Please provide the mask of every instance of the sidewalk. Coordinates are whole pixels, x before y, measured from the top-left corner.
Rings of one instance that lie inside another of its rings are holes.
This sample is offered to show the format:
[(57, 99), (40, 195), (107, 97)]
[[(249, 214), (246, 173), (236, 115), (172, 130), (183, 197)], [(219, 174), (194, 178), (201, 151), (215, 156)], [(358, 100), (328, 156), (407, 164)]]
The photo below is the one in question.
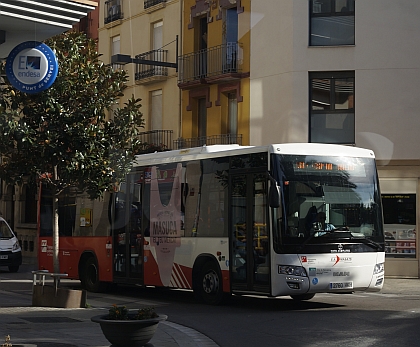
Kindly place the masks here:
[[(88, 296), (88, 303), (91, 308), (67, 309), (40, 307), (32, 307), (32, 297), (31, 293), (32, 285), (31, 273), (10, 274), (6, 272), (0, 272), (0, 347), (4, 342), (4, 336), (10, 335), (13, 347), (109, 347), (110, 343), (105, 339), (100, 328), (99, 324), (91, 322), (91, 317), (99, 314), (106, 313), (110, 304), (98, 296)], [(168, 321), (159, 323), (158, 329), (152, 340), (145, 346), (150, 347), (218, 347), (215, 342), (197, 331), (171, 322), (169, 316)], [(420, 295), (420, 279), (406, 279), (386, 278), (384, 288), (378, 295), (385, 294), (390, 295)], [(141, 299), (135, 302), (144, 305), (156, 306), (157, 303)]]
[[(91, 322), (91, 317), (96, 315), (105, 314), (110, 306), (108, 302), (100, 301), (88, 296), (88, 303), (91, 308), (70, 309), (42, 307), (32, 307), (32, 284), (31, 273), (25, 273), (23, 269), (20, 274), (10, 274), (6, 272), (0, 272), (0, 347), (5, 341), (5, 336), (10, 334), (12, 347), (109, 347), (110, 343), (104, 338), (99, 324)], [(197, 331), (171, 322), (169, 316), (168, 321), (159, 323), (157, 331), (152, 339), (146, 346), (151, 347), (219, 347), (214, 341)], [(142, 300), (142, 304), (153, 306), (155, 303)]]

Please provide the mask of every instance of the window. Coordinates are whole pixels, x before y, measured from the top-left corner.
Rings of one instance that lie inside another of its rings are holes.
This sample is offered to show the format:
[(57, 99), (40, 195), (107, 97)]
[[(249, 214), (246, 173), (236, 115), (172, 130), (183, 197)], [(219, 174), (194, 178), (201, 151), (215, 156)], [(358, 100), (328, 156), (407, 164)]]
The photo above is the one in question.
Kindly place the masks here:
[(144, 0), (144, 9), (151, 8), (149, 7), (155, 6), (159, 4), (163, 4), (166, 3), (166, 0)]
[(150, 124), (150, 130), (157, 130), (162, 129), (162, 91), (161, 89), (159, 90), (155, 90), (150, 93), (151, 97)]
[(354, 102), (354, 71), (349, 72), (324, 72), (310, 73), (309, 77), (310, 83), (310, 128), (309, 141), (321, 143), (350, 144), (355, 144), (355, 125)]
[[(111, 38), (111, 56), (118, 54), (120, 54), (120, 37), (119, 35)], [(117, 69), (121, 66), (118, 64), (113, 64), (113, 68), (116, 69)]]
[[(163, 45), (163, 21), (159, 21), (153, 24), (152, 33), (152, 40), (151, 45), (153, 53), (153, 56), (151, 60), (157, 61), (161, 62), (165, 60), (164, 57), (165, 51), (162, 49)], [(154, 71), (153, 75), (167, 75), (167, 68), (159, 66), (153, 66)]]
[(387, 257), (410, 257), (415, 258), (416, 254), (416, 194), (382, 194), (382, 200), (384, 221), (386, 249), (385, 249)]
[(121, 0), (109, 0), (105, 2), (105, 10), (104, 23), (107, 24), (112, 22), (123, 18), (122, 11)]
[(24, 186), (24, 219), (23, 223), (37, 223), (37, 201), (36, 197), (37, 195), (37, 191), (36, 187), (32, 186)]
[(233, 135), (234, 138), (236, 138), (237, 132), (238, 122), (237, 117), (238, 119), (237, 108), (237, 100), (236, 91), (228, 94), (228, 134)]
[(310, 46), (323, 46), (346, 45), (355, 45), (355, 0), (310, 0)]
[(207, 126), (207, 112), (206, 99), (204, 98), (200, 98), (196, 101), (198, 101), (198, 105), (197, 110), (198, 111), (197, 116), (198, 135), (200, 143), (199, 144), (200, 146), (206, 144)]

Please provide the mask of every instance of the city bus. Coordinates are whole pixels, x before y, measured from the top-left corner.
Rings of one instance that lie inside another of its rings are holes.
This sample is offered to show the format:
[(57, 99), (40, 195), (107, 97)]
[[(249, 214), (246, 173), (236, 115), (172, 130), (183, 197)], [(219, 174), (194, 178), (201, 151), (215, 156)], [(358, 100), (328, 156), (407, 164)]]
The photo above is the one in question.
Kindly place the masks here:
[[(370, 150), (348, 146), (308, 143), (288, 144), (261, 146), (217, 145), (148, 154), (138, 155), (129, 174), (116, 191), (104, 195), (101, 199), (93, 200), (76, 190), (66, 192), (59, 197), (59, 255), (60, 271), (68, 274), (68, 278), (79, 279), (87, 291), (101, 291), (108, 282), (192, 290), (197, 297), (209, 304), (219, 304), (229, 295), (289, 296), (296, 300), (309, 300), (317, 293), (349, 293), (357, 291), (380, 291), (384, 282), (384, 234), (380, 193), (374, 153)], [(40, 190), (38, 253), (39, 269), (53, 271), (52, 196), (43, 186)]]

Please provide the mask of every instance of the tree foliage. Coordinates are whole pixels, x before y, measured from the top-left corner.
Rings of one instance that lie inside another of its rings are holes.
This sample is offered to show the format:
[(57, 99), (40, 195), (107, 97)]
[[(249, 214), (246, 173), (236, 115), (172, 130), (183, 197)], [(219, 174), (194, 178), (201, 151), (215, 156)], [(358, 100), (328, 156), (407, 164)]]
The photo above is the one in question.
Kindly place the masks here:
[[(77, 187), (81, 190), (88, 192), (91, 198), (99, 197), (104, 191), (111, 188), (122, 179), (129, 169), (136, 151), (141, 144), (137, 136), (144, 123), (140, 109), (140, 99), (131, 98), (121, 107), (116, 106), (126, 87), (127, 77), (125, 70), (115, 70), (101, 62), (95, 41), (86, 37), (83, 33), (69, 32), (50, 38), (44, 42), (56, 53), (59, 65), (58, 77), (50, 89), (36, 94), (27, 94), (14, 89), (7, 80), (2, 83), (2, 94), (0, 98), (0, 152), (3, 158), (0, 168), (0, 177), (13, 185), (28, 178), (33, 182), (42, 177), (59, 192), (70, 186)], [(108, 113), (112, 108), (112, 118)]]

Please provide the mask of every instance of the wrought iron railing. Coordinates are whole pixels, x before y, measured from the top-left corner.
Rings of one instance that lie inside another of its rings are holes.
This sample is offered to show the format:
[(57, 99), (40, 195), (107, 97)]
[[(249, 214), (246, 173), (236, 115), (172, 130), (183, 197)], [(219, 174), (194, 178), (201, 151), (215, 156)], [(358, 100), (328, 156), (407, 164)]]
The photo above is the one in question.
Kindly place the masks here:
[(139, 152), (139, 154), (146, 153), (152, 153), (156, 151), (160, 151), (171, 150), (172, 142), (173, 130), (152, 130), (148, 131), (139, 133), (139, 140), (143, 143), (142, 147)]
[(153, 6), (158, 5), (156, 4), (166, 3), (167, 0), (145, 0), (144, 3), (144, 9), (146, 9)]
[(225, 74), (238, 73), (242, 72), (242, 44), (238, 43), (229, 43), (198, 51), (184, 55), (178, 57), (178, 83), (184, 83), (196, 80)]
[(220, 134), (218, 135), (206, 136), (191, 138), (180, 138), (174, 141), (174, 149), (178, 149), (198, 147), (205, 145), (231, 144), (237, 144), (242, 145), (242, 134)]
[[(136, 64), (136, 68), (135, 79), (136, 81), (155, 76), (168, 76), (168, 69), (167, 67), (147, 65), (143, 64)], [(162, 62), (167, 62), (168, 50), (157, 49), (137, 55), (136, 56), (137, 59), (141, 59)]]
[(109, 0), (105, 2), (105, 8), (104, 23), (107, 24), (112, 22), (123, 18), (122, 7), (122, 0)]

